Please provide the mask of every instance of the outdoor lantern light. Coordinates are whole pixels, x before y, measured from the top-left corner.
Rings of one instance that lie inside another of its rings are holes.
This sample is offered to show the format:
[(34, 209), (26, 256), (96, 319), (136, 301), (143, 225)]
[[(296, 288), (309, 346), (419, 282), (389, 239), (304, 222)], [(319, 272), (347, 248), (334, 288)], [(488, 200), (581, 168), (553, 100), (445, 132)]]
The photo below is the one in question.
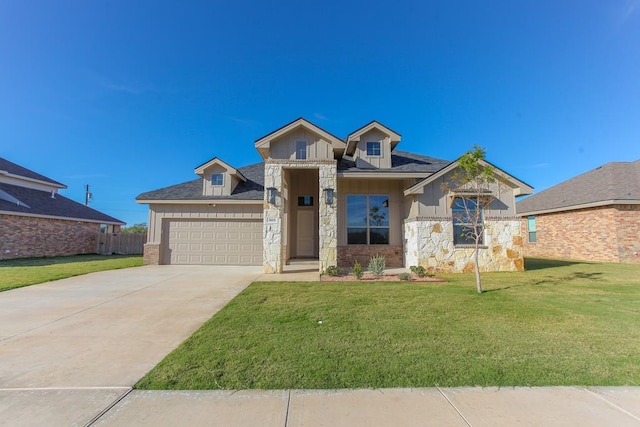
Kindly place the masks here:
[(276, 200), (276, 193), (277, 189), (274, 187), (271, 187), (267, 188), (267, 195), (268, 203), (273, 204), (275, 204)]
[(325, 194), (325, 201), (327, 205), (331, 205), (333, 202), (334, 193), (334, 189), (332, 188), (326, 188), (325, 190), (324, 188)]

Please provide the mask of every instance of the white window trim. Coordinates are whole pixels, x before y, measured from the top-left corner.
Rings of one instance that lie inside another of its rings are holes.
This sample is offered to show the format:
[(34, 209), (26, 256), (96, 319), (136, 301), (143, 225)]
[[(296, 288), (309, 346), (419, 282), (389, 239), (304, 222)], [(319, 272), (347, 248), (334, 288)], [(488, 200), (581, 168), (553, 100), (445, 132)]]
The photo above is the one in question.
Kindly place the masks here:
[[(295, 155), (295, 159), (298, 160), (307, 160), (309, 157), (308, 153), (309, 149), (308, 141), (304, 140), (296, 140)], [(298, 155), (298, 147), (300, 144), (304, 144), (305, 148), (304, 154), (304, 158), (299, 158)]]
[[(224, 186), (225, 178), (224, 173), (212, 173), (210, 183), (211, 181), (211, 185), (217, 187)], [(221, 176), (222, 180), (223, 181), (219, 184), (215, 184), (213, 180), (213, 176), (216, 175), (217, 175)]]
[[(369, 157), (382, 157), (383, 151), (383, 146), (381, 141), (367, 141), (365, 144), (365, 152), (368, 158)], [(369, 154), (368, 145), (370, 144), (378, 144), (379, 152), (379, 154)]]

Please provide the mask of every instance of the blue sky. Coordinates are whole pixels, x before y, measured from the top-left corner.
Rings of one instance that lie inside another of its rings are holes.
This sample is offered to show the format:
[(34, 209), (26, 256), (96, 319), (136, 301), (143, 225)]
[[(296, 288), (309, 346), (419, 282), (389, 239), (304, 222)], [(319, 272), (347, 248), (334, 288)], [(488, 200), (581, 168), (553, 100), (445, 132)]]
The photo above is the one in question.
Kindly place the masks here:
[(147, 222), (147, 207), (133, 201), (139, 193), (194, 179), (193, 168), (215, 156), (237, 167), (261, 161), (253, 146), (254, 140), (301, 116), (341, 137), (375, 119), (402, 134), (400, 148), (452, 161), (474, 145), (486, 147), (488, 160), (536, 188), (536, 192), (610, 161), (640, 160), (640, 0), (522, 1), (325, 1), (321, 2), (287, 1), (58, 1), (0, 0), (0, 156), (69, 185), (61, 194), (83, 203), (85, 184), (90, 184), (95, 198), (90, 206), (130, 223)]

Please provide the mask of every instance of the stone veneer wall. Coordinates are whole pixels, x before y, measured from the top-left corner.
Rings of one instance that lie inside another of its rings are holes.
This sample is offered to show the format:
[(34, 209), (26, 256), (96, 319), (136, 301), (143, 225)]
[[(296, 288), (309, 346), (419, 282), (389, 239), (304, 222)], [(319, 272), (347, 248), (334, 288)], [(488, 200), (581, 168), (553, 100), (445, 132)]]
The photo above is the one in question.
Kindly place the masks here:
[[(413, 218), (405, 220), (405, 266), (420, 265), (432, 272), (470, 272), (474, 270), (473, 253), (473, 247), (465, 246), (454, 246), (453, 241), (453, 227), (451, 218)], [(479, 257), (481, 271), (516, 271), (524, 269), (523, 248), (523, 239), (521, 233), (521, 219), (507, 218), (492, 218), (486, 217), (484, 222), (485, 228), (485, 243), (480, 250)]]
[[(337, 162), (333, 160), (278, 160), (270, 159), (265, 162), (265, 191), (264, 200), (263, 265), (265, 273), (281, 273), (286, 258), (285, 247), (282, 240), (283, 220), (282, 210), (283, 206), (282, 194), (283, 186), (283, 169), (319, 169), (319, 269), (322, 273), (328, 266), (337, 266), (337, 256), (336, 252), (337, 242)], [(324, 188), (334, 188), (334, 200), (332, 205), (326, 205), (323, 192)], [(266, 189), (270, 187), (276, 188), (277, 195), (275, 204), (268, 203), (267, 199), (268, 195)]]
[(522, 220), (523, 235), (527, 236), (524, 246), (525, 255), (530, 256), (575, 259), (593, 261), (640, 263), (640, 205), (615, 205), (536, 215), (537, 242), (533, 243), (528, 242), (527, 217)]
[(0, 258), (8, 259), (32, 257), (43, 257), (64, 256), (82, 254), (95, 254), (97, 250), (97, 239), (100, 224), (80, 221), (10, 215), (0, 215)]
[(144, 245), (143, 258), (143, 265), (160, 265), (160, 244), (152, 243), (147, 243)]
[(344, 268), (353, 266), (356, 260), (366, 269), (371, 257), (381, 255), (385, 257), (385, 263), (387, 268), (396, 268), (404, 266), (403, 259), (403, 246), (379, 245), (349, 245), (347, 246), (341, 246), (337, 247), (338, 253), (337, 265)]

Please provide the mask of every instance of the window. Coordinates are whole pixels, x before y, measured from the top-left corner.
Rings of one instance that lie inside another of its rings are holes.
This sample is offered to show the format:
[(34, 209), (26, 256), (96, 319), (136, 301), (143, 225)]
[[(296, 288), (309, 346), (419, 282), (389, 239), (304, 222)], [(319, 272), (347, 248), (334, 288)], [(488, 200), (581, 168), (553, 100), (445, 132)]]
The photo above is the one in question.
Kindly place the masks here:
[(211, 175), (211, 184), (214, 186), (222, 186), (224, 178), (222, 173), (215, 173)]
[(454, 240), (454, 245), (475, 245), (475, 234), (479, 232), (480, 236), (479, 243), (484, 245), (482, 209), (483, 207), (481, 201), (479, 204), (477, 199), (456, 197), (453, 202), (452, 209)]
[(527, 218), (528, 234), (528, 241), (531, 243), (535, 243), (537, 240), (537, 235), (536, 220), (535, 216), (530, 216)]
[(298, 206), (304, 207), (313, 206), (313, 196), (299, 196), (298, 199)]
[(381, 144), (378, 140), (373, 142), (367, 142), (366, 145), (366, 152), (367, 156), (381, 156)]
[(296, 141), (296, 159), (303, 160), (307, 159), (307, 141), (303, 141), (299, 140), (301, 141)]
[(347, 243), (364, 245), (389, 244), (389, 220), (388, 195), (347, 195)]

